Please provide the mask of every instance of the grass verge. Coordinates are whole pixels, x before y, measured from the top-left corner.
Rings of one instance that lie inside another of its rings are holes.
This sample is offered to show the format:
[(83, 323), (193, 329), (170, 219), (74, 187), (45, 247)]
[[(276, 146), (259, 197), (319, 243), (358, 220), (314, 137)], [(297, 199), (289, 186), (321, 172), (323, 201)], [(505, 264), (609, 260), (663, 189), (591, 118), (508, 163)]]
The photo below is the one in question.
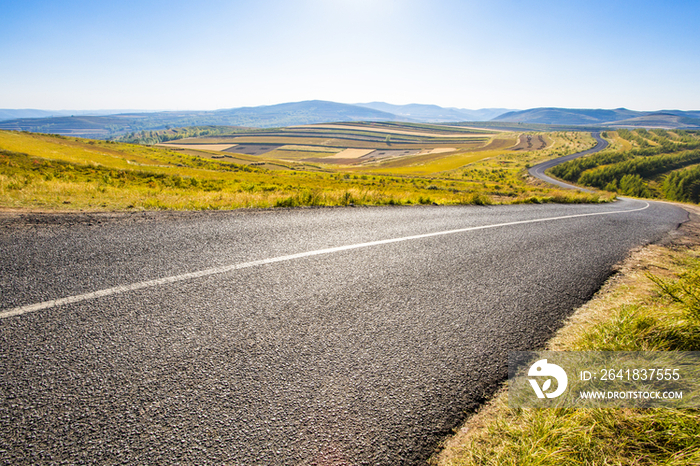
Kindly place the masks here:
[[(468, 420), (431, 460), (431, 464), (443, 466), (474, 465), (700, 465), (700, 410), (662, 409), (510, 409), (504, 388), (493, 400)], [(548, 349), (562, 351), (700, 351), (700, 216), (700, 210), (695, 209), (690, 221), (684, 225), (666, 245), (652, 245), (634, 252), (593, 299), (578, 310), (548, 344)]]

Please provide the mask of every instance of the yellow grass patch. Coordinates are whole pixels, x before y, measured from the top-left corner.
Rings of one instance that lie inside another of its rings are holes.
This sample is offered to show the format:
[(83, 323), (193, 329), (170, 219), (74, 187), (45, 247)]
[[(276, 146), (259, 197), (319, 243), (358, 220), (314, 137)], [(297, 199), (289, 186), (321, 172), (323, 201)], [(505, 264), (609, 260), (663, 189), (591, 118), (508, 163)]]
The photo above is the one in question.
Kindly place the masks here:
[(156, 145), (158, 146), (170, 148), (177, 148), (197, 150), (220, 151), (224, 151), (231, 148), (236, 146), (236, 144), (183, 144), (164, 143)]
[(324, 147), (314, 146), (292, 145), (287, 145), (280, 147), (276, 150), (287, 151), (314, 152), (318, 152), (337, 153), (343, 150), (342, 148)]
[(163, 163), (144, 156), (148, 149), (139, 150), (132, 153), (127, 153), (123, 151), (117, 151), (107, 147), (105, 143), (90, 144), (92, 141), (83, 142), (68, 138), (55, 138), (47, 135), (37, 134), (28, 134), (6, 131), (0, 131), (0, 148), (11, 151), (33, 155), (49, 159), (59, 160), (71, 163), (91, 163), (125, 169), (133, 168), (132, 164), (157, 166)]
[(346, 149), (334, 155), (325, 158), (334, 159), (356, 159), (366, 155), (374, 151), (374, 149)]
[(442, 172), (456, 169), (468, 164), (476, 162), (487, 158), (496, 156), (502, 154), (498, 152), (484, 151), (482, 152), (470, 152), (434, 159), (429, 156), (418, 156), (414, 158), (406, 157), (405, 162), (400, 160), (395, 163), (389, 163), (381, 167), (383, 169), (390, 167), (392, 173), (407, 175), (424, 175)]
[(627, 151), (631, 150), (633, 146), (631, 142), (624, 139), (619, 136), (618, 132), (612, 131), (607, 133), (612, 140), (612, 145), (614, 149), (619, 149), (620, 150)]
[(447, 148), (439, 148), (429, 149), (421, 151), (418, 155), (438, 154), (443, 153), (452, 152), (458, 150), (455, 148), (449, 148), (445, 147)]

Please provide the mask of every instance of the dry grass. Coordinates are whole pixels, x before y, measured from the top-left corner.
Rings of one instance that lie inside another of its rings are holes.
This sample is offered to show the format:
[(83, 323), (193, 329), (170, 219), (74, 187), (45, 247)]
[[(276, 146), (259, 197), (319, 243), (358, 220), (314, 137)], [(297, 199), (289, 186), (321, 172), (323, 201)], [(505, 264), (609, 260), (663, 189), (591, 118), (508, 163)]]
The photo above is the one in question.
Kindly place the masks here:
[(169, 148), (177, 148), (198, 150), (211, 151), (224, 151), (231, 148), (236, 146), (236, 144), (194, 144), (168, 143), (156, 144), (159, 146)]
[(633, 146), (631, 142), (624, 139), (619, 136), (618, 132), (614, 131), (607, 131), (608, 138), (606, 138), (610, 143), (611, 149), (616, 150), (627, 151), (632, 150)]
[(325, 157), (331, 159), (358, 159), (374, 151), (374, 149), (346, 149), (333, 155)]
[(483, 159), (503, 154), (502, 152), (490, 151), (481, 151), (479, 152), (462, 152), (458, 154), (446, 156), (442, 153), (432, 153), (402, 157), (398, 159), (393, 159), (380, 165), (372, 171), (380, 170), (385, 173), (389, 171), (392, 173), (404, 175), (425, 175), (453, 170)]
[(442, 154), (456, 151), (458, 149), (454, 148), (446, 147), (448, 148), (441, 148), (427, 149), (420, 152), (419, 155), (440, 154)]
[[(358, 149), (331, 157), (317, 158), (333, 152), (310, 152), (277, 150), (262, 156), (235, 156), (214, 152), (152, 147), (32, 134), (0, 132), (0, 208), (48, 210), (205, 209), (225, 209), (303, 205), (390, 204), (471, 204), (527, 202), (599, 202), (607, 199), (581, 194), (557, 193), (548, 186), (530, 184), (525, 174), (527, 165), (542, 154), (489, 151), (445, 153), (435, 148), (429, 149), (433, 153), (368, 164), (358, 164), (363, 160), (345, 158), (349, 153), (356, 157), (369, 153), (373, 149)], [(561, 147), (568, 145), (566, 138), (555, 138)]]

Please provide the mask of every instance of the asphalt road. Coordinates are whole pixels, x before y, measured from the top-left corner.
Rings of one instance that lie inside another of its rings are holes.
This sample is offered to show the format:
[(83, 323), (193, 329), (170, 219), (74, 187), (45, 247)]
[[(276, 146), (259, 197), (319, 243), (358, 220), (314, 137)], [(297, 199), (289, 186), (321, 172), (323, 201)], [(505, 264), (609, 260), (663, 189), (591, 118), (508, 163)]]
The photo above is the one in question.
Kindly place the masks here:
[(544, 181), (566, 189), (575, 189), (586, 192), (590, 192), (590, 190), (566, 183), (562, 181), (553, 178), (545, 174), (546, 170), (555, 166), (583, 156), (592, 154), (603, 150), (608, 147), (609, 143), (600, 137), (600, 133), (596, 133), (591, 134), (596, 141), (596, 145), (592, 148), (588, 150), (572, 154), (543, 162), (532, 167), (528, 170), (529, 174)]
[(688, 217), (683, 209), (626, 199), (609, 205), (541, 205), (482, 207), (403, 207), (303, 209), (244, 212), (0, 216), (0, 464), (367, 464), (376, 465), (423, 464), (439, 441), (507, 377), (507, 352), (537, 348), (561, 325), (562, 320), (594, 293), (630, 248), (660, 239)]

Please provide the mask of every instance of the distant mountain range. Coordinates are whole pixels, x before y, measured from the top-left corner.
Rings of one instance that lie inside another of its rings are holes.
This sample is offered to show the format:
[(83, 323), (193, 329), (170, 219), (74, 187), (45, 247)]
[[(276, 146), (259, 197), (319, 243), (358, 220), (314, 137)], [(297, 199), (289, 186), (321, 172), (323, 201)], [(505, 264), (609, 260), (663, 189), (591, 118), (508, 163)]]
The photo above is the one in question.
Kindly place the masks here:
[(88, 111), (0, 110), (0, 129), (61, 134), (85, 137), (104, 138), (138, 131), (190, 126), (232, 126), (265, 128), (320, 123), (348, 121), (396, 121), (422, 123), (445, 123), (487, 121), (507, 123), (599, 127), (611, 127), (620, 126), (700, 129), (700, 111), (678, 111), (640, 112), (624, 109), (607, 110), (550, 108), (540, 108), (518, 111), (494, 108), (471, 110), (418, 104), (396, 105), (380, 102), (357, 104), (347, 104), (315, 100), (265, 106), (203, 111), (120, 112), (115, 110), (107, 110), (98, 115)]
[(88, 111), (82, 110), (52, 110), (54, 111), (31, 109), (0, 109), (0, 121), (17, 119), (34, 118), (45, 118), (67, 116), (100, 116), (118, 114), (143, 112), (143, 110), (127, 110), (123, 109), (117, 110), (92, 110)]
[(598, 126), (609, 127), (650, 127), (700, 129), (700, 111), (690, 111), (668, 110), (649, 112), (634, 111), (622, 108), (610, 110), (599, 109), (536, 108), (527, 110), (507, 112), (496, 117), (491, 121), (518, 122), (533, 124), (562, 125)]
[[(140, 113), (124, 113), (101, 116), (78, 115), (36, 118), (17, 118), (0, 122), (0, 129), (50, 133), (101, 138), (142, 130), (155, 130), (173, 127), (196, 126), (233, 126), (265, 128), (342, 121), (413, 121), (387, 112), (359, 106), (325, 101), (306, 101), (301, 102), (255, 107), (247, 107), (209, 111), (171, 111)], [(12, 110), (1, 110), (7, 115)]]
[(489, 108), (477, 110), (460, 109), (451, 107), (446, 108), (435, 105), (412, 104), (404, 105), (394, 105), (382, 102), (370, 102), (372, 103), (354, 104), (363, 107), (382, 111), (401, 117), (416, 121), (437, 123), (452, 122), (475, 121), (488, 121), (500, 115), (513, 110), (498, 108)]
[(0, 129), (28, 131), (101, 138), (143, 130), (156, 130), (171, 127), (196, 126), (232, 126), (265, 128), (320, 123), (348, 121), (451, 122), (491, 119), (508, 109), (494, 109), (472, 110), (445, 108), (433, 105), (394, 105), (378, 102), (363, 104), (347, 104), (316, 100), (256, 107), (246, 107), (208, 111), (177, 111), (124, 113), (94, 116), (73, 112), (68, 116), (50, 116), (49, 112), (38, 110), (0, 110), (0, 117), (18, 115), (0, 122)]

